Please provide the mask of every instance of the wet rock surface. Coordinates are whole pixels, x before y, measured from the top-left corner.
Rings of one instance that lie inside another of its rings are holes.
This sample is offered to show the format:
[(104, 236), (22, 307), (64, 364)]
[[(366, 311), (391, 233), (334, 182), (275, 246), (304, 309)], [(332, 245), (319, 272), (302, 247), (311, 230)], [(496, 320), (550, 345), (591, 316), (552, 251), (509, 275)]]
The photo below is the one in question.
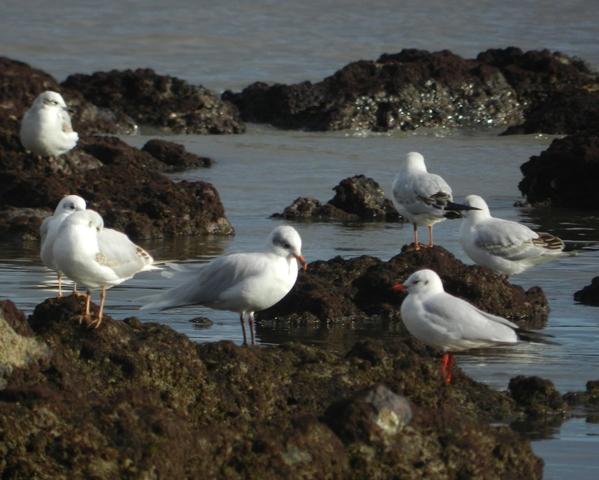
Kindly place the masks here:
[(511, 395), (519, 406), (525, 409), (528, 415), (533, 417), (557, 415), (565, 415), (567, 411), (567, 407), (566, 403), (551, 381), (535, 376), (530, 377), (522, 376), (518, 376), (511, 379), (508, 386)]
[(176, 143), (157, 139), (151, 139), (143, 146), (141, 150), (148, 153), (167, 166), (164, 170), (171, 171), (180, 171), (192, 168), (205, 167), (211, 166), (213, 162), (209, 157), (202, 157), (187, 151), (184, 146)]
[(599, 276), (592, 278), (591, 284), (584, 287), (580, 290), (574, 293), (574, 300), (581, 303), (594, 306), (599, 306)]
[(533, 287), (525, 291), (522, 287), (510, 284), (506, 279), (484, 267), (465, 265), (442, 247), (437, 246), (417, 251), (405, 247), (400, 254), (385, 262), (369, 255), (346, 260), (339, 256), (327, 261), (310, 262), (307, 272), (301, 271), (294, 289), (279, 303), (258, 314), (259, 318), (301, 322), (357, 322), (374, 316), (385, 319), (398, 319), (400, 306), (404, 297), (391, 291), (392, 285), (407, 278), (414, 271), (424, 268), (431, 268), (439, 274), (447, 292), (465, 299), (481, 309), (510, 319), (522, 327), (537, 329), (546, 325), (549, 309), (547, 300), (540, 287)]
[(333, 188), (336, 195), (325, 204), (316, 199), (307, 197), (299, 197), (281, 213), (274, 213), (272, 217), (296, 220), (331, 221), (345, 221), (350, 222), (363, 220), (372, 221), (399, 221), (401, 218), (390, 200), (385, 198), (383, 190), (377, 182), (370, 178), (363, 175), (357, 175), (343, 180)]
[[(341, 479), (388, 478), (401, 472), (402, 478), (541, 478), (542, 462), (533, 454), (528, 441), (505, 426), (491, 426), (489, 422), (523, 413), (510, 396), (473, 381), (456, 369), (455, 384), (445, 385), (438, 371), (437, 359), (408, 338), (360, 342), (346, 352), (328, 351), (315, 346), (287, 344), (276, 347), (240, 348), (228, 342), (198, 345), (163, 325), (143, 324), (133, 317), (118, 322), (107, 316), (99, 329), (90, 329), (74, 320), (83, 307), (83, 298), (69, 296), (62, 299), (50, 299), (37, 306), (28, 321), (18, 314), (8, 323), (21, 331), (31, 331), (37, 341), (46, 345), (52, 354), (11, 372), (0, 392), (0, 472), (4, 478), (198, 478), (337, 478)], [(343, 432), (336, 412), (355, 421), (343, 425)], [(410, 402), (412, 415), (405, 413), (403, 396)]]
[[(39, 226), (44, 217), (51, 214), (54, 208), (64, 195), (76, 193), (88, 200), (88, 207), (97, 210), (103, 217), (107, 226), (121, 230), (136, 239), (208, 234), (232, 234), (234, 229), (226, 218), (218, 193), (211, 184), (200, 181), (175, 183), (159, 172), (173, 168), (146, 152), (129, 146), (115, 137), (82, 136), (77, 147), (67, 154), (56, 158), (36, 158), (24, 151), (14, 130), (0, 130), (0, 174), (4, 180), (0, 185), (0, 223), (3, 237), (36, 239), (39, 235)], [(168, 143), (168, 149), (177, 151), (181, 160), (171, 154), (169, 162), (182, 165), (188, 161), (189, 153)]]
[(509, 127), (503, 134), (530, 134), (534, 133), (557, 134), (596, 134), (597, 130), (596, 125), (599, 125), (599, 92), (589, 92), (581, 90), (579, 91), (554, 93), (542, 102), (538, 102), (527, 111), (524, 123)]
[(78, 91), (89, 101), (97, 105), (131, 117), (140, 125), (157, 127), (165, 131), (176, 133), (214, 134), (241, 133), (246, 129), (239, 119), (236, 107), (229, 103), (221, 101), (216, 95), (204, 87), (191, 85), (183, 80), (167, 75), (160, 75), (149, 69), (140, 69), (131, 70), (98, 72), (91, 75), (81, 74), (70, 75), (62, 84), (63, 87)]
[[(318, 83), (304, 82), (292, 85), (254, 83), (238, 93), (224, 92), (223, 98), (231, 101), (239, 107), (243, 119), (250, 122), (267, 123), (283, 128), (295, 128), (311, 130), (340, 130), (344, 129), (384, 131), (396, 129), (411, 130), (422, 127), (439, 128), (505, 126), (518, 125), (532, 112), (534, 118), (523, 127), (530, 131), (545, 131), (552, 118), (561, 114), (564, 118), (561, 126), (572, 129), (576, 125), (583, 127), (583, 118), (594, 118), (596, 109), (589, 105), (584, 114), (574, 111), (562, 112), (570, 105), (555, 100), (557, 93), (580, 95), (599, 86), (599, 77), (580, 60), (547, 50), (524, 52), (514, 46), (503, 49), (493, 49), (480, 53), (476, 59), (465, 59), (446, 50), (435, 52), (407, 49), (395, 54), (384, 54), (375, 61), (360, 61), (351, 63)], [(539, 110), (545, 106), (544, 121), (539, 123)], [(581, 120), (571, 124), (572, 118)], [(553, 131), (559, 130), (560, 126), (555, 125)]]
[(569, 207), (581, 210), (595, 210), (599, 202), (599, 191), (596, 187), (599, 181), (599, 136), (573, 135), (554, 140), (549, 147), (538, 156), (532, 156), (529, 161), (520, 166), (524, 177), (518, 186), (522, 193), (531, 204), (536, 204)]

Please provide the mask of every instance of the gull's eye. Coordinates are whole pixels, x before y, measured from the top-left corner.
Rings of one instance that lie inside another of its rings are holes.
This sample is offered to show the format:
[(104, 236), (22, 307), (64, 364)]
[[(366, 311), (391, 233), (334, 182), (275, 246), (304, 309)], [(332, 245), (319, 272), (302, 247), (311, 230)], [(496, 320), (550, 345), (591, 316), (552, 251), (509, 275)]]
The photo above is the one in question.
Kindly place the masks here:
[(417, 284), (421, 281), (419, 280), (415, 280), (414, 279), (413, 284)]
[(75, 205), (73, 204), (69, 204), (68, 207), (69, 209), (73, 210), (75, 209)]
[(291, 247), (291, 245), (287, 242), (283, 242), (282, 244), (283, 248), (288, 249), (292, 248)]
[(428, 285), (429, 281), (427, 280), (423, 282), (425, 283), (423, 284)]
[(100, 227), (96, 227), (97, 232), (100, 232)]

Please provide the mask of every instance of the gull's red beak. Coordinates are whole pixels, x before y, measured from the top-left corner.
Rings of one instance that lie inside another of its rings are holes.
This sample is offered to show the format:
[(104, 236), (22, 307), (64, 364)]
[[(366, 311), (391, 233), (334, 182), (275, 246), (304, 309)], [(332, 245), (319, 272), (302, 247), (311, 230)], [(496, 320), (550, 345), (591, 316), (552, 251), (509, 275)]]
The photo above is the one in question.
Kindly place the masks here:
[(294, 256), (302, 267), (305, 272), (307, 269), (308, 264), (303, 256), (299, 255), (294, 255)]
[(401, 283), (396, 283), (398, 284), (395, 284), (391, 287), (392, 291), (399, 293), (405, 293), (407, 292), (407, 288)]

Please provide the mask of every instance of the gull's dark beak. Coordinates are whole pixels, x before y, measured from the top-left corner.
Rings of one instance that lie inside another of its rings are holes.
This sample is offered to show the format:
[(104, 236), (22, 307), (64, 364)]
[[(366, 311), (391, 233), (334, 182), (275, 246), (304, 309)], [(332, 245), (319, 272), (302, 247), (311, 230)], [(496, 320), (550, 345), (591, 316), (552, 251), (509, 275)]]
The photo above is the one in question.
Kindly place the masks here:
[(397, 283), (391, 287), (391, 290), (397, 293), (405, 293), (407, 292), (407, 288), (401, 283)]

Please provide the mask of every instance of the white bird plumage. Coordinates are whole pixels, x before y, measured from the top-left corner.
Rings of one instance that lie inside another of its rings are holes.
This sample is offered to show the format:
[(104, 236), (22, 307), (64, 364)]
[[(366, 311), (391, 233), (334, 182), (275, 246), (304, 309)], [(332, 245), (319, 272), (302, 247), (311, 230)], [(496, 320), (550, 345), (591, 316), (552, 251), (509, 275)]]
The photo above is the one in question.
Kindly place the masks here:
[(45, 91), (36, 98), (31, 106), (25, 113), (21, 122), (20, 131), (20, 140), (25, 149), (30, 151), (35, 155), (56, 157), (69, 151), (75, 147), (78, 141), (78, 134), (72, 130), (71, 121), (65, 101), (59, 93), (52, 91)]
[(55, 264), (53, 252), (54, 243), (60, 227), (66, 218), (76, 211), (81, 211), (86, 209), (86, 202), (82, 197), (75, 195), (69, 195), (62, 198), (54, 211), (53, 215), (45, 218), (40, 227), (40, 235), (41, 239), (40, 256), (43, 263), (49, 268), (57, 272), (59, 292), (59, 296), (62, 296), (61, 278), (62, 274)]
[(155, 269), (153, 265), (153, 258), (143, 249), (135, 244), (123, 233), (110, 229), (105, 229), (102, 217), (96, 212), (92, 210), (76, 211), (66, 218), (60, 227), (54, 243), (53, 254), (56, 267), (73, 281), (88, 288), (88, 297), (86, 303), (85, 316), (89, 320), (89, 304), (90, 300), (89, 289), (100, 289), (100, 308), (98, 317), (93, 323), (97, 328), (101, 323), (106, 293), (106, 289), (119, 284), (131, 278), (140, 271)]
[(492, 217), (486, 201), (477, 195), (468, 195), (465, 200), (466, 204), (476, 208), (465, 213), (460, 230), (460, 242), (467, 255), (476, 263), (490, 268), (501, 274), (511, 275), (520, 273), (538, 264), (554, 259), (562, 254), (564, 249), (564, 242), (557, 237), (547, 233), (534, 231), (528, 227), (517, 222)]
[(448, 218), (457, 218), (461, 217), (460, 210), (469, 208), (453, 202), (453, 196), (451, 188), (442, 177), (428, 172), (422, 154), (415, 152), (409, 152), (401, 163), (398, 173), (392, 185), (392, 201), (399, 213), (413, 225), (414, 244), (417, 250), (419, 248), (417, 227), (427, 225), (429, 236), (428, 246), (433, 246), (432, 231), (432, 225)]
[(306, 263), (301, 253), (302, 243), (299, 233), (291, 226), (279, 226), (273, 230), (269, 236), (266, 249), (260, 252), (230, 254), (215, 259), (209, 263), (198, 268), (190, 268), (176, 276), (183, 278), (182, 283), (160, 294), (142, 299), (151, 301), (141, 309), (165, 309), (193, 305), (202, 305), (214, 309), (231, 311), (239, 313), (243, 333), (244, 343), (247, 343), (244, 320), (247, 314), (253, 344), (254, 334), (253, 328), (254, 312), (263, 310), (275, 304), (288, 294), (296, 282), (299, 264), (305, 267)]

